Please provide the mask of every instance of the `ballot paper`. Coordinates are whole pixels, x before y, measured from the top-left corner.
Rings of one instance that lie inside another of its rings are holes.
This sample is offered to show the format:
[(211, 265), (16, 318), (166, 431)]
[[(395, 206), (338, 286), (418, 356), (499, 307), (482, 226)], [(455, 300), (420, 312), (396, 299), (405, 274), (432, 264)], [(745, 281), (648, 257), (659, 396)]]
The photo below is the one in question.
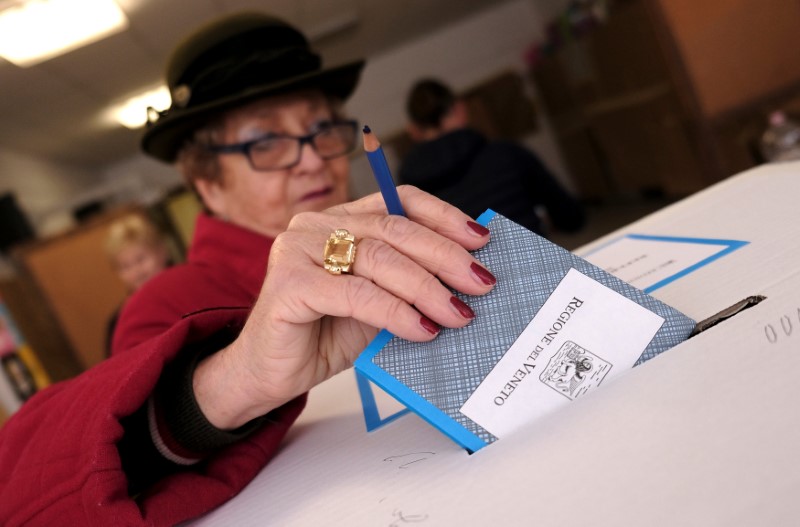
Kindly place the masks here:
[(509, 435), (520, 427), (576, 399), (586, 395), (625, 372), (687, 339), (696, 324), (692, 319), (598, 267), (490, 210), (477, 220), (491, 230), (491, 241), (474, 255), (497, 277), (497, 284), (489, 294), (475, 297), (454, 293), (473, 308), (477, 316), (466, 328), (444, 328), (431, 342), (419, 343), (402, 340), (383, 329), (354, 364), (359, 372), (471, 452)]

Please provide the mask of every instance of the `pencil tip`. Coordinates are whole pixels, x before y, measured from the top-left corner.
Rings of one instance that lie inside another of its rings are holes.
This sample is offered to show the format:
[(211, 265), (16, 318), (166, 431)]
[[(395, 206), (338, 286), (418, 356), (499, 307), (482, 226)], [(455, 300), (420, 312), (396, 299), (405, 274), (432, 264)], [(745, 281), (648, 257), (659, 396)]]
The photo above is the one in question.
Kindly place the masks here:
[(371, 130), (369, 126), (368, 125), (364, 125), (363, 129), (363, 133), (367, 134), (371, 133)]

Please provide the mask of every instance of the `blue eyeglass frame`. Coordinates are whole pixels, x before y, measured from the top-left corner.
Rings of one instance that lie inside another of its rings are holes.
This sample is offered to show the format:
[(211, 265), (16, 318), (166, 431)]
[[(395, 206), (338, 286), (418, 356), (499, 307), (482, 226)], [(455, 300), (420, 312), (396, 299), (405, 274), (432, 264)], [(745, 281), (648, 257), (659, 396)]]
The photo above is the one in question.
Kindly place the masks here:
[[(303, 136), (296, 136), (280, 134), (268, 134), (255, 139), (240, 143), (224, 145), (204, 145), (205, 150), (215, 153), (240, 153), (245, 155), (253, 170), (267, 172), (288, 169), (299, 163), (303, 146), (308, 143), (321, 158), (327, 160), (344, 155), (352, 151), (355, 147), (356, 142), (355, 139), (358, 128), (358, 122), (355, 120), (339, 120), (332, 121), (328, 127)], [(250, 152), (254, 145), (269, 139), (293, 139), (298, 141), (299, 145), (297, 159), (289, 165), (268, 169), (257, 168), (254, 164)], [(352, 129), (353, 135), (353, 144), (350, 149), (338, 154), (331, 156), (323, 156), (317, 149), (314, 140), (320, 134), (330, 130), (329, 128), (347, 126)]]

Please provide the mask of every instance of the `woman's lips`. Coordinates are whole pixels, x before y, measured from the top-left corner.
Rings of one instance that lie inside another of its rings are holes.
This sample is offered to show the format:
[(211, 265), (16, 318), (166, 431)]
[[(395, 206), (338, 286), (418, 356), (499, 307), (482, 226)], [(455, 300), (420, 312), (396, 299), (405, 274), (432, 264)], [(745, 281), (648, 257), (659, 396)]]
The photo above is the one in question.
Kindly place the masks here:
[(301, 201), (309, 201), (328, 197), (333, 191), (333, 187), (328, 186), (321, 189), (316, 190), (305, 194), (301, 197)]

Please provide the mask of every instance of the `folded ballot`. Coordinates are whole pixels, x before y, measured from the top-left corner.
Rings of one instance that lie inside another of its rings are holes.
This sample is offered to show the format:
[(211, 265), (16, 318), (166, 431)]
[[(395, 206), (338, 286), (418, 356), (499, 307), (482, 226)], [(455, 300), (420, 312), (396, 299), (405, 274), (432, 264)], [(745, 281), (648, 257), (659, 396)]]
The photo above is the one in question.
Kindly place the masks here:
[(696, 324), (692, 319), (581, 258), (492, 211), (487, 211), (477, 221), (491, 230), (491, 241), (474, 255), (497, 277), (497, 284), (490, 294), (472, 297), (455, 293), (476, 312), (476, 317), (466, 328), (445, 328), (429, 343), (408, 342), (382, 330), (355, 362), (356, 370), (471, 452), (508, 435), (521, 426), (595, 390), (617, 376), (687, 339)]

